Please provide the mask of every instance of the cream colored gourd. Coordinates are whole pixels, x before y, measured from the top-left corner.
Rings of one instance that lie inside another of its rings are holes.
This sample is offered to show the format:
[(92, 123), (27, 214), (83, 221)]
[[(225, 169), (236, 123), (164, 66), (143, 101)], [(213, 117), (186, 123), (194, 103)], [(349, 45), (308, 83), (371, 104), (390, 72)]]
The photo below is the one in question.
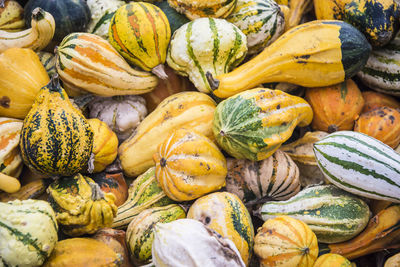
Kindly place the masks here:
[(19, 148), (20, 131), (21, 131), (23, 124), (22, 120), (12, 119), (13, 118), (0, 117), (0, 172), (13, 177), (17, 177), (20, 175), (23, 166)]

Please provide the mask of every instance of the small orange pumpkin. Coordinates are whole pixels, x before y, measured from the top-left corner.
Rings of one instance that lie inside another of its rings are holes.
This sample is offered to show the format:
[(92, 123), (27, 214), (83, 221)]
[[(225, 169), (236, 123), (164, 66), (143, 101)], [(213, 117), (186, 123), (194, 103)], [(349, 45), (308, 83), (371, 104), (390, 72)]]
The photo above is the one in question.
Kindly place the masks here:
[(399, 145), (400, 141), (400, 111), (389, 107), (379, 107), (361, 115), (355, 124), (354, 131), (363, 133), (375, 138), (386, 144), (394, 149)]
[(342, 83), (327, 87), (313, 88), (307, 88), (305, 98), (312, 107), (314, 114), (313, 120), (311, 125), (314, 130), (329, 132), (330, 133), (341, 130), (353, 130), (354, 122), (358, 117), (364, 105), (364, 100), (360, 90), (353, 80), (349, 79)]
[(365, 113), (369, 111), (378, 107), (382, 107), (385, 106), (393, 108), (400, 108), (400, 103), (397, 99), (392, 96), (377, 92), (373, 91), (366, 91), (361, 93), (365, 101), (362, 113)]

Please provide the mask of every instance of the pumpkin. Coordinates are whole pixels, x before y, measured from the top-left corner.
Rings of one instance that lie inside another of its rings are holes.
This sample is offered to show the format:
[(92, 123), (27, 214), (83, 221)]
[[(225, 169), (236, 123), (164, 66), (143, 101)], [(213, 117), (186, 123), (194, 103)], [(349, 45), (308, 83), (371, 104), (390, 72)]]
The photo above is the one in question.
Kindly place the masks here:
[(19, 177), (23, 166), (19, 148), (20, 132), (23, 125), (22, 121), (15, 119), (0, 117), (0, 172), (9, 175), (13, 177)]
[(394, 255), (389, 258), (385, 261), (384, 267), (395, 267), (400, 265), (400, 253), (398, 253)]
[(245, 159), (256, 161), (265, 159), (272, 155), (291, 135), (296, 126), (302, 127), (307, 125), (311, 122), (313, 115), (310, 105), (303, 99), (299, 97), (293, 96), (278, 90), (260, 88), (256, 88), (235, 95), (219, 103), (214, 113), (213, 128), (213, 133), (219, 145), (232, 156), (238, 159)]
[(3, 5), (0, 5), (0, 30), (7, 31), (15, 31), (24, 29), (25, 25), (24, 16), (24, 10), (23, 8), (17, 1), (13, 0), (5, 0), (4, 2), (3, 0)]
[(55, 21), (56, 27), (53, 41), (60, 42), (65, 36), (72, 32), (81, 32), (85, 30), (89, 22), (90, 18), (90, 11), (87, 4), (85, 0), (61, 0), (63, 1), (55, 0), (29, 0), (27, 4), (24, 7), (25, 20), (29, 28), (30, 26), (30, 20), (32, 12), (36, 7), (39, 7), (53, 15)]
[(210, 139), (203, 135), (192, 130), (183, 129), (179, 129), (171, 133), (158, 148), (153, 157), (156, 167), (156, 178), (162, 188), (168, 197), (177, 201), (186, 201), (195, 199), (210, 192), (218, 190), (225, 185), (225, 178), (227, 173), (226, 162), (225, 158), (218, 148)]
[(92, 234), (103, 227), (110, 227), (117, 212), (117, 208), (114, 203), (116, 197), (111, 193), (103, 193), (98, 185), (90, 178), (78, 174), (72, 177), (64, 177), (55, 181), (49, 186), (47, 190), (49, 194), (49, 201), (53, 208), (56, 214), (57, 221), (60, 225), (63, 232), (70, 236), (77, 236), (85, 234)]
[(49, 78), (45, 69), (42, 65), (37, 55), (31, 49), (11, 48), (0, 54), (0, 116), (22, 119), (24, 119), (31, 108), (35, 98), (40, 89), (49, 82)]
[(186, 17), (192, 20), (203, 17), (226, 18), (234, 9), (236, 5), (237, 0), (208, 0), (204, 1), (186, 0), (168, 0), (169, 5), (177, 11), (186, 15)]
[(171, 31), (168, 19), (160, 8), (152, 4), (143, 2), (132, 2), (118, 8), (111, 20), (108, 39), (111, 44), (128, 62), (141, 68), (146, 71), (151, 71), (161, 78), (166, 80), (167, 76), (165, 73), (163, 64), (165, 63), (166, 55), (167, 50), (171, 35)]
[(91, 101), (88, 106), (90, 111), (89, 118), (97, 118), (105, 123), (116, 133), (119, 140), (122, 141), (128, 138), (135, 130), (140, 123), (147, 115), (146, 102), (141, 96), (128, 95), (126, 96), (116, 96), (109, 98), (98, 97)]
[(259, 257), (261, 267), (274, 266), (274, 267), (285, 266), (297, 266), (312, 267), (318, 255), (318, 245), (316, 236), (306, 224), (296, 219), (286, 216), (280, 216), (266, 221), (258, 230), (255, 238), (254, 253)]
[(373, 109), (380, 107), (384, 107), (384, 106), (397, 109), (400, 109), (400, 103), (396, 98), (386, 94), (373, 91), (366, 91), (362, 92), (362, 94), (365, 102), (361, 113), (365, 113)]
[(79, 110), (73, 106), (64, 90), (59, 83), (58, 75), (54, 75), (49, 83), (40, 90), (31, 109), (26, 117), (21, 131), (20, 146), (22, 156), (24, 163), (34, 170), (41, 173), (47, 174), (67, 176), (77, 173), (88, 168), (88, 163), (92, 152), (93, 142), (93, 131), (85, 118)]
[(115, 199), (114, 203), (117, 207), (121, 205), (127, 200), (128, 194), (128, 187), (125, 180), (124, 176), (122, 172), (115, 173), (99, 172), (101, 173), (90, 174), (88, 175), (92, 180), (98, 184), (101, 190), (105, 193), (113, 193), (116, 199)]
[(100, 120), (95, 118), (96, 119), (89, 119), (88, 122), (94, 134), (93, 137), (93, 148), (92, 152), (94, 155), (94, 161), (93, 163), (94, 167), (93, 172), (101, 172), (110, 164), (116, 159), (117, 155), (118, 143), (118, 139), (115, 133), (110, 129), (108, 125)]
[(316, 262), (314, 263), (313, 267), (322, 267), (326, 266), (333, 267), (352, 267), (352, 266), (351, 262), (344, 257), (338, 254), (327, 253), (329, 254), (325, 254), (317, 258)]
[(248, 205), (257, 203), (272, 199), (279, 200), (285, 200), (296, 194), (300, 191), (299, 170), (298, 168), (291, 158), (285, 153), (278, 149), (273, 155), (261, 161), (240, 160), (228, 158), (227, 161), (227, 167), (228, 171), (226, 179), (226, 190), (238, 196), (242, 201)]
[(0, 258), (2, 262), (2, 266), (40, 266), (50, 255), (58, 240), (57, 233), (58, 228), (54, 212), (47, 202), (39, 200), (16, 200), (6, 203), (0, 202)]
[(176, 31), (172, 38), (168, 49), (167, 60), (168, 65), (180, 74), (189, 78), (200, 92), (211, 93), (211, 88), (206, 77), (207, 72), (217, 75), (228, 72), (239, 64), (244, 58), (247, 52), (247, 41), (246, 37), (237, 26), (223, 19), (205, 18), (200, 18), (185, 24)]
[(353, 130), (354, 122), (360, 114), (364, 104), (364, 100), (361, 92), (354, 81), (349, 78), (347, 81), (333, 86), (318, 88), (307, 88), (305, 98), (312, 108), (314, 113), (313, 121), (311, 125), (314, 130), (323, 131), (330, 133), (341, 130)]
[(241, 256), (244, 263), (248, 266), (253, 252), (254, 238), (254, 231), (252, 221), (249, 213), (247, 209), (241, 201), (236, 195), (226, 192), (217, 192), (202, 197), (196, 200), (191, 206), (187, 214), (187, 218), (199, 220), (205, 225), (218, 233), (223, 237), (233, 241)]
[(379, 107), (361, 115), (356, 122), (354, 127), (354, 131), (363, 133), (375, 138), (393, 148), (394, 149), (399, 145), (400, 141), (400, 110), (395, 109), (388, 107)]

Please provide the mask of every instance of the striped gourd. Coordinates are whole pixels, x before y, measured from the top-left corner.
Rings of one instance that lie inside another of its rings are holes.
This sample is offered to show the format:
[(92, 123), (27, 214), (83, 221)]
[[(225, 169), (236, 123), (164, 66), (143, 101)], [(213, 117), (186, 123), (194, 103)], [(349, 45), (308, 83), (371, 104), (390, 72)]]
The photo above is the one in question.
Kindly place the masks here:
[(57, 57), (56, 68), (65, 86), (76, 91), (87, 91), (99, 96), (131, 95), (142, 94), (150, 91), (156, 87), (158, 81), (157, 77), (150, 73), (133, 69), (129, 65), (107, 41), (96, 35), (88, 33), (72, 33), (64, 38), (58, 47), (57, 52)]
[(235, 25), (246, 35), (247, 39), (248, 54), (256, 54), (278, 38), (284, 31), (285, 26), (283, 13), (281, 11), (279, 6), (272, 0), (238, 0), (236, 7), (232, 13), (227, 18), (227, 20)]
[(361, 133), (349, 131), (341, 131), (329, 135), (314, 144), (314, 151), (319, 167), (327, 179), (332, 183), (346, 191), (362, 196), (374, 199), (385, 200), (400, 203), (400, 155), (388, 146), (373, 138)]
[(238, 196), (246, 204), (256, 203), (267, 199), (280, 200), (285, 200), (298, 193), (300, 189), (299, 173), (299, 169), (290, 157), (285, 153), (278, 149), (273, 155), (266, 159), (261, 161), (240, 160), (231, 158), (227, 159), (227, 163), (228, 173), (226, 179), (226, 190)]
[(57, 234), (58, 228), (54, 212), (48, 202), (40, 200), (16, 200), (8, 203), (0, 202), (0, 254), (1, 266), (41, 266), (48, 256), (49, 257), (58, 239)]
[(124, 204), (118, 207), (117, 214), (112, 225), (112, 228), (121, 229), (126, 228), (133, 219), (141, 212), (149, 208), (165, 206), (175, 202), (168, 198), (158, 183), (155, 176), (155, 167), (151, 167), (144, 173), (135, 179), (129, 187), (128, 192), (128, 197)]
[(36, 53), (38, 55), (41, 62), (50, 77), (54, 74), (56, 73), (56, 68), (55, 66), (56, 62), (56, 58), (54, 54), (48, 52), (40, 51)]
[(0, 30), (7, 31), (13, 31), (20, 30), (24, 29), (25, 25), (24, 16), (24, 11), (22, 6), (15, 0), (9, 0), (7, 1), (3, 1), (4, 5), (2, 7), (0, 4)]
[(311, 123), (313, 113), (309, 104), (303, 99), (299, 97), (290, 95), (278, 90), (260, 88), (256, 88), (235, 95), (219, 103), (214, 114), (213, 127), (214, 134), (218, 143), (224, 150), (237, 159), (262, 160), (270, 156), (280, 147), (282, 143), (289, 139), (293, 131), (296, 126), (305, 126)]
[(247, 41), (246, 37), (237, 26), (223, 19), (205, 18), (200, 18), (185, 24), (176, 31), (173, 36), (168, 50), (167, 59), (168, 65), (182, 75), (188, 76), (198, 90), (205, 93), (211, 92), (211, 88), (207, 81), (206, 75), (207, 71), (215, 75), (226, 73), (238, 65), (245, 57), (247, 50)]
[(373, 89), (380, 92), (387, 94), (393, 95), (400, 96), (400, 34), (398, 34), (389, 44), (382, 48), (374, 49), (371, 53), (365, 66), (358, 74), (358, 76), (364, 84)]
[(147, 264), (151, 261), (152, 253), (152, 243), (154, 239), (154, 227), (156, 223), (167, 223), (178, 219), (182, 219), (186, 217), (185, 209), (176, 204), (172, 204), (167, 206), (150, 208), (145, 210), (140, 213), (130, 222), (126, 231), (126, 238), (127, 246), (131, 255), (131, 258), (136, 267)]
[(38, 94), (30, 111), (26, 117), (21, 131), (20, 146), (22, 156), (24, 163), (32, 169), (44, 174), (68, 176), (87, 169), (93, 146), (93, 131), (85, 118), (79, 110), (73, 106), (63, 88), (60, 86), (57, 73), (55, 74), (49, 84), (42, 88)]
[(366, 226), (369, 220), (370, 213), (368, 205), (360, 199), (340, 189), (333, 185), (322, 185), (307, 188), (301, 191), (296, 195), (285, 201), (275, 202), (266, 202), (257, 212), (264, 221), (281, 215), (286, 215), (305, 222), (317, 236), (318, 242), (327, 243), (336, 243), (346, 241), (360, 233)]
[(171, 35), (171, 31), (168, 19), (161, 9), (152, 4), (143, 2), (133, 2), (120, 7), (115, 13), (110, 22), (109, 35), (109, 40), (113, 47), (129, 62), (147, 71), (151, 70), (158, 76), (163, 79), (167, 78), (163, 68), (165, 62), (167, 50)]
[(198, 18), (204, 17), (225, 18), (233, 11), (236, 5), (237, 0), (203, 0), (199, 1), (193, 0), (168, 0), (169, 5), (175, 9), (179, 12), (185, 14), (189, 19), (194, 20)]
[(222, 237), (230, 239), (234, 243), (246, 265), (249, 264), (253, 251), (254, 239), (254, 231), (252, 221), (249, 212), (240, 199), (235, 195), (228, 192), (217, 192), (202, 197), (196, 200), (191, 206), (187, 214), (187, 218), (198, 220), (221, 235)]
[(162, 101), (155, 110), (144, 119), (136, 129), (135, 133), (121, 144), (118, 152), (122, 167), (126, 175), (131, 176), (135, 176), (139, 175), (154, 165), (153, 156), (156, 153), (158, 145), (162, 143), (174, 130), (181, 128), (192, 129), (212, 139), (213, 139), (212, 128), (212, 120), (216, 104), (208, 95), (197, 92), (183, 92), (169, 96)]
[(19, 147), (20, 134), (23, 124), (22, 120), (0, 117), (0, 172), (14, 177), (18, 177), (22, 170), (23, 165)]

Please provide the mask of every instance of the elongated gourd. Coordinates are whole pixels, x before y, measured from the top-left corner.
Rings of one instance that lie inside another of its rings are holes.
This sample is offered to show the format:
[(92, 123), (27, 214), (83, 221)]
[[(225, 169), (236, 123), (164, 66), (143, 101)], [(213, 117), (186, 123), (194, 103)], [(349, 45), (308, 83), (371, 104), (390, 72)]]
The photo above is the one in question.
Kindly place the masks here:
[(214, 78), (211, 74), (206, 74), (209, 83), (215, 95), (221, 98), (225, 98), (245, 90), (253, 88), (262, 83), (279, 82), (286, 82), (307, 87), (319, 87), (337, 84), (353, 76), (364, 67), (371, 50), (371, 46), (361, 32), (349, 24), (342, 21), (314, 21), (299, 25), (284, 34), (254, 58), (229, 73), (219, 75)]
[(15, 47), (26, 48), (30, 48), (34, 50), (40, 50), (44, 48), (49, 44), (53, 37), (55, 30), (55, 22), (53, 17), (50, 13), (46, 12), (40, 8), (36, 8), (32, 13), (31, 27), (32, 28), (17, 32), (8, 32), (0, 30), (0, 54), (9, 48)]

